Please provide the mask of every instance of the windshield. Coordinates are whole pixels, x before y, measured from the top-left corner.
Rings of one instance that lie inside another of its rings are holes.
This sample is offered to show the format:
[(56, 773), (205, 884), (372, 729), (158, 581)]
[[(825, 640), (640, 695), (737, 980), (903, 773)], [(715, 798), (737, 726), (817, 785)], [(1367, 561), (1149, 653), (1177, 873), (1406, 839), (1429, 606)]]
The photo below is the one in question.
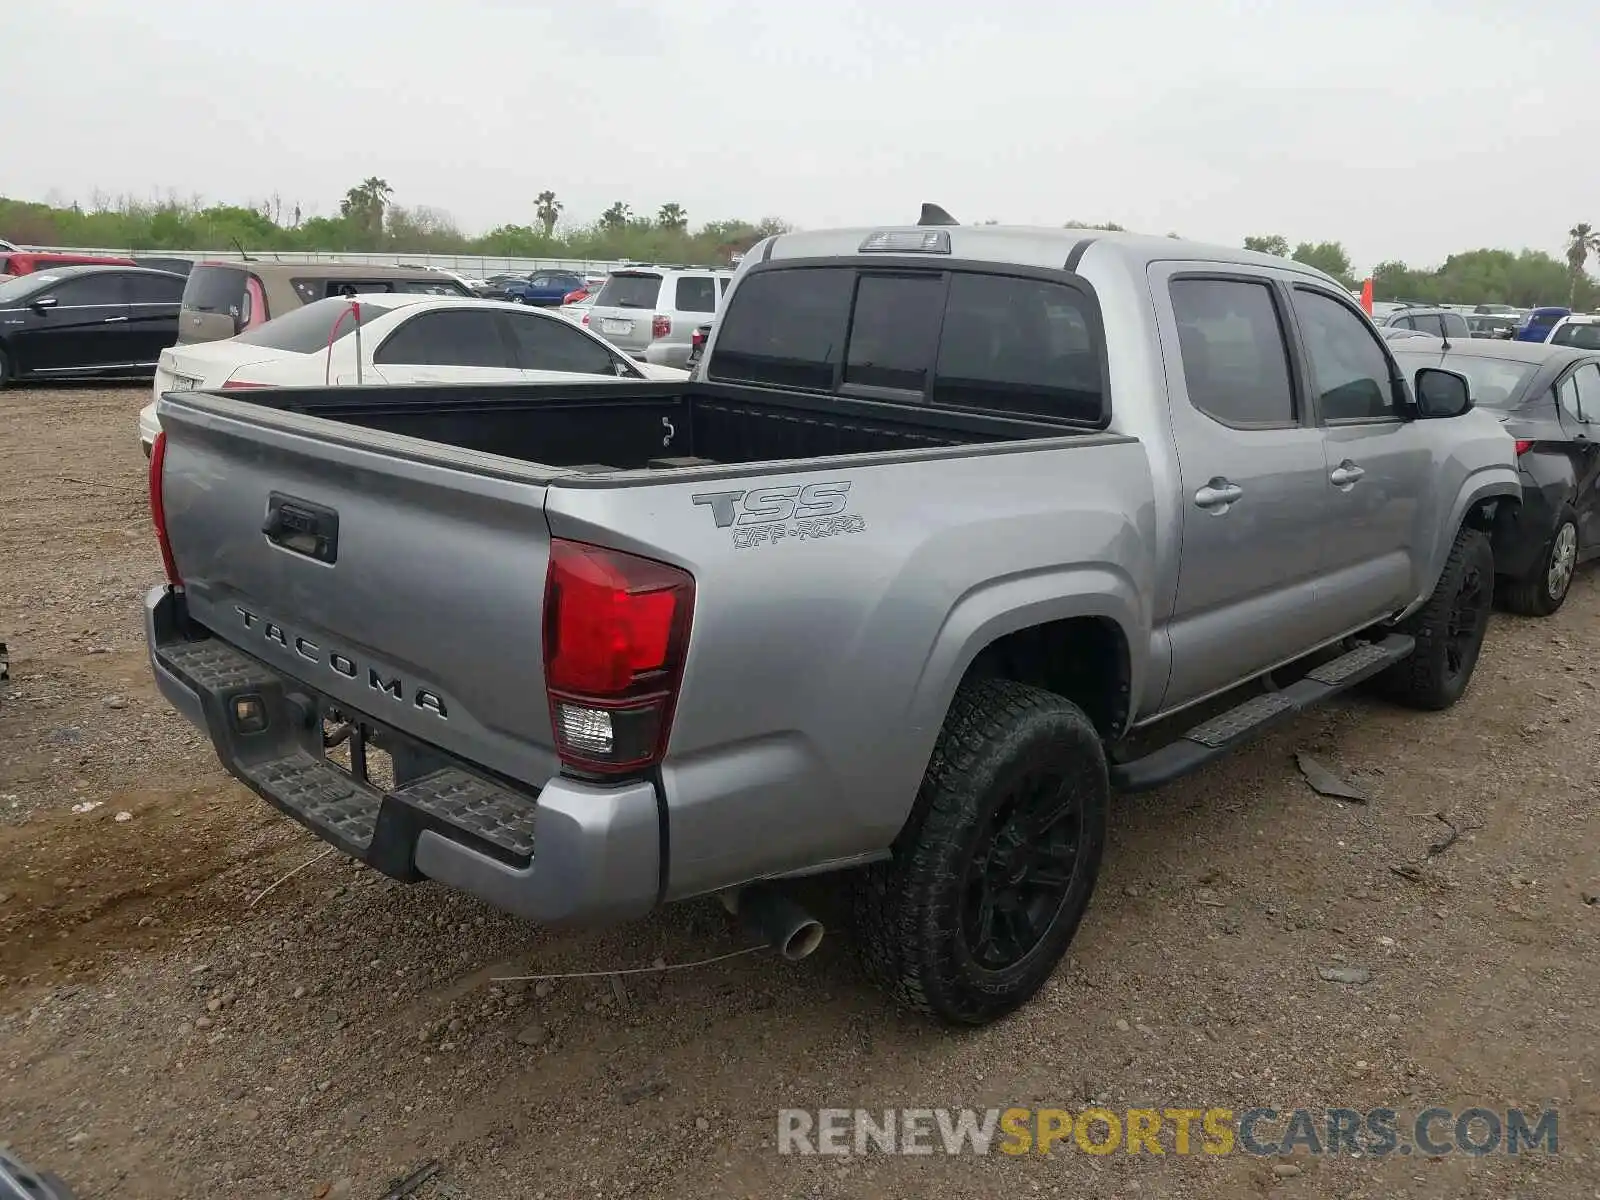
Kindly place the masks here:
[(1542, 364), (1483, 357), (1445, 354), (1442, 362), (1439, 354), (1397, 354), (1412, 375), (1418, 368), (1426, 366), (1440, 367), (1463, 374), (1469, 381), (1471, 398), (1476, 407), (1508, 411), (1519, 406), (1524, 398), (1526, 386)]
[(4, 282), (0, 282), (0, 305), (14, 304), (35, 292), (51, 286), (60, 281), (61, 275), (46, 273), (34, 273), (30, 274), (6, 278)]
[(1600, 324), (1591, 323), (1561, 325), (1550, 337), (1550, 344), (1562, 345), (1591, 350), (1600, 350)]

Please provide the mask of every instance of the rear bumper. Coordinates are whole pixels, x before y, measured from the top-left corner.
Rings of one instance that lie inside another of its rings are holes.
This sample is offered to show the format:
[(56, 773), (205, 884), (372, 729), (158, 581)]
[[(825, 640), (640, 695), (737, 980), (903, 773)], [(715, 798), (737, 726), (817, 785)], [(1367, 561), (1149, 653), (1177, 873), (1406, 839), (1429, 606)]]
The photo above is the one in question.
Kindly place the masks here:
[(666, 341), (656, 341), (646, 348), (643, 355), (645, 362), (655, 365), (687, 370), (691, 347), (690, 343), (678, 343)]
[[(661, 869), (660, 812), (655, 787), (646, 781), (611, 788), (557, 777), (535, 792), (480, 773), (393, 729), (345, 709), (374, 745), (392, 755), (396, 778), (389, 790), (335, 766), (324, 753), (322, 715), (330, 703), (308, 687), (189, 623), (181, 595), (157, 586), (145, 597), (145, 625), (150, 662), (158, 688), (179, 713), (209, 734), (221, 762), (237, 779), (340, 850), (400, 880), (434, 879), (480, 897), (500, 909), (543, 923), (592, 923), (624, 920), (644, 914), (658, 901)], [(242, 732), (234, 712), (236, 700), (258, 701), (266, 727)]]

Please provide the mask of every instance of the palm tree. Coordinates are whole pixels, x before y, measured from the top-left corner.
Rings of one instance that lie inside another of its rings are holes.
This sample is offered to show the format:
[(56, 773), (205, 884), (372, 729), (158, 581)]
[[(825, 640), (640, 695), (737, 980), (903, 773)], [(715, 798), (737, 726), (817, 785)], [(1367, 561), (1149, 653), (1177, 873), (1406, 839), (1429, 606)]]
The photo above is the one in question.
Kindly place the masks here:
[(384, 211), (394, 191), (387, 181), (379, 177), (369, 177), (360, 184), (348, 190), (340, 205), (341, 216), (357, 218), (370, 234), (381, 235), (384, 224)]
[(536, 215), (546, 238), (551, 237), (560, 214), (564, 207), (552, 190), (546, 189), (536, 196)]
[(631, 210), (625, 202), (617, 201), (601, 214), (600, 223), (604, 228), (610, 231), (616, 231), (625, 227), (632, 218)]
[(662, 229), (674, 232), (681, 232), (687, 227), (687, 215), (682, 206), (675, 202), (662, 205), (658, 212), (657, 223)]
[(1589, 223), (1578, 223), (1568, 231), (1569, 242), (1566, 253), (1571, 284), (1570, 288), (1569, 305), (1576, 307), (1579, 285), (1583, 280), (1588, 257), (1591, 252), (1600, 253), (1600, 237)]

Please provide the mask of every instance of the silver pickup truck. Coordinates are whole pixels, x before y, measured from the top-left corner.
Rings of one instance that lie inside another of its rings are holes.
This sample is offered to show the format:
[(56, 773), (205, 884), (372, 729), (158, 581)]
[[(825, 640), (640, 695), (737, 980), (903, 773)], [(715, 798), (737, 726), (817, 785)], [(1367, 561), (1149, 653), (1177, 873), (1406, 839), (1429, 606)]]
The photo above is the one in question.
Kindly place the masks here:
[(607, 381), (582, 386), (386, 387), (171, 393), (161, 399), (150, 492), (169, 582), (147, 596), (149, 653), (162, 693), (209, 734), (230, 772), (341, 850), (400, 880), (434, 879), (541, 922), (620, 920), (680, 899), (716, 894), (791, 957), (821, 936), (780, 881), (848, 867), (868, 970), (908, 1004), (952, 1023), (983, 1023), (1026, 1001), (1053, 971), (1086, 911), (1104, 845), (1109, 793), (1158, 786), (1316, 702), (1368, 680), (1403, 705), (1443, 709), (1467, 687), (1487, 625), (1494, 572), (1486, 528), (1519, 494), (1513, 443), (1491, 415), (1472, 411), (1465, 378), (1436, 368), (1406, 378), (1371, 324), (1330, 277), (1276, 258), (1161, 237), (938, 224), (781, 235), (746, 255), (695, 379), (683, 384)]

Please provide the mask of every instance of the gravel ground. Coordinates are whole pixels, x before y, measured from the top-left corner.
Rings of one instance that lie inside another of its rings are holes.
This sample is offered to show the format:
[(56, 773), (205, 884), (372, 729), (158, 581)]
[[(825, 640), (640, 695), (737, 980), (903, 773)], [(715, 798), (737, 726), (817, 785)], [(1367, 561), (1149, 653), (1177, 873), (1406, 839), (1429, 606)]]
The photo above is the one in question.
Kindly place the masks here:
[[(432, 1159), (441, 1169), (416, 1195), (474, 1200), (531, 1197), (1156, 1196), (1165, 1197), (1598, 1197), (1600, 852), (1593, 812), (1600, 751), (1600, 579), (1581, 577), (1565, 610), (1546, 623), (1497, 616), (1468, 698), (1448, 714), (1418, 715), (1359, 698), (1304, 718), (1224, 763), (1153, 795), (1118, 802), (1102, 884), (1069, 961), (1028, 1009), (986, 1030), (955, 1035), (900, 1014), (863, 981), (843, 931), (801, 965), (754, 954), (686, 972), (525, 984), (496, 978), (694, 961), (744, 944), (714, 904), (683, 905), (621, 930), (548, 934), (431, 885), (403, 887), (335, 856), (223, 774), (202, 737), (165, 709), (147, 676), (137, 597), (159, 574), (134, 423), (145, 390), (53, 388), (0, 393), (0, 637), (12, 647), (12, 682), (0, 685), (0, 1138), (92, 1197), (371, 1197)], [(1279, 1159), (1142, 1155), (782, 1157), (774, 1149), (779, 1107), (1086, 1106), (1112, 1107), (1561, 1107), (1560, 1156)], [(1298, 775), (1294, 753), (1308, 752), (1370, 793), (1366, 806), (1317, 796)], [(831, 929), (844, 926), (834, 886), (820, 879), (806, 893)], [(1324, 980), (1321, 969), (1369, 970), (1361, 987)]]

